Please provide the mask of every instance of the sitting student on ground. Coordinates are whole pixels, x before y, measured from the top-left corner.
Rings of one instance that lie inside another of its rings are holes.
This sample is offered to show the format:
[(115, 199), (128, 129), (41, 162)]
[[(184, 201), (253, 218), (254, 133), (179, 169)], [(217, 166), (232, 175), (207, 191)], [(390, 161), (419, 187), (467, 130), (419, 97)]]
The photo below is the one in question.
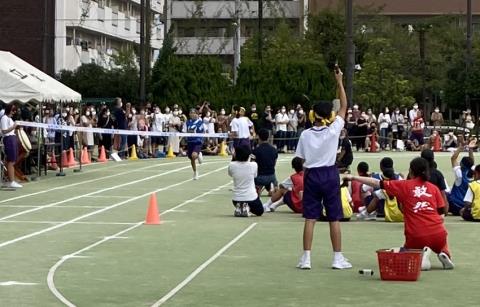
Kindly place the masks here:
[(428, 162), (424, 159), (419, 157), (411, 160), (408, 180), (379, 180), (374, 178), (370, 178), (347, 175), (344, 178), (348, 180), (358, 180), (373, 187), (384, 189), (388, 195), (395, 196), (402, 205), (402, 211), (405, 217), (404, 222), (405, 232), (405, 241), (404, 248), (409, 249), (423, 249), (422, 270), (429, 270), (431, 267), (429, 256), (432, 250), (436, 253), (445, 270), (455, 268), (448, 249), (447, 238), (447, 232), (444, 226), (441, 214), (443, 214), (444, 200), (440, 192), (436, 186), (427, 181), (429, 175)]
[(303, 197), (303, 178), (304, 174), (303, 169), (303, 160), (298, 157), (294, 157), (291, 163), (292, 167), (296, 172), (286, 179), (280, 184), (279, 189), (275, 191), (270, 199), (263, 205), (266, 212), (273, 212), (281, 205), (285, 204), (295, 213), (303, 213), (302, 199)]
[(338, 168), (340, 173), (344, 173), (349, 171), (349, 168), (353, 161), (352, 145), (348, 137), (348, 134), (346, 129), (342, 129), (342, 130), (339, 141), (339, 146), (337, 156), (336, 164)]
[[(368, 205), (364, 208), (359, 208), (359, 214), (357, 214), (357, 219), (362, 220), (376, 220), (376, 217), (386, 217), (387, 221), (393, 218), (397, 221), (402, 221), (398, 219), (399, 213), (397, 201), (389, 197), (380, 189), (376, 188), (372, 193), (372, 197), (367, 198)], [(380, 180), (401, 180), (403, 179), (401, 175), (395, 172), (392, 158), (386, 157), (380, 161), (380, 168), (382, 172), (381, 174), (377, 173), (372, 174), (372, 178)], [(365, 186), (361, 189), (368, 190)], [(388, 206), (385, 206), (388, 199)]]
[(474, 159), (473, 150), (476, 146), (476, 139), (473, 139), (468, 146), (469, 153), (469, 157), (464, 157), (458, 162), (459, 153), (463, 150), (463, 146), (459, 146), (455, 151), (451, 158), (451, 162), (453, 170), (455, 177), (455, 181), (453, 185), (450, 193), (448, 196), (449, 207), (449, 211), (454, 215), (458, 215), (461, 213), (459, 212), (464, 206), (464, 198), (466, 194), (468, 189), (468, 185), (472, 179), (473, 175), (473, 171), (471, 169), (474, 164)]
[[(359, 208), (366, 205), (365, 199), (371, 195), (371, 188), (366, 186), (365, 192), (362, 188), (363, 184), (361, 182), (353, 180), (350, 185), (352, 200), (354, 205), (353, 210), (356, 213), (358, 213)], [(358, 176), (365, 177), (370, 177), (369, 171), (369, 167), (368, 163), (364, 162), (360, 162), (357, 166), (357, 172)]]
[(444, 210), (444, 215), (448, 214), (449, 204), (448, 206), (447, 192), (448, 188), (444, 177), (442, 173), (437, 169), (437, 165), (434, 159), (434, 152), (430, 149), (424, 149), (421, 153), (421, 157), (425, 159), (429, 164), (430, 176), (428, 181), (432, 183), (439, 188), (440, 191), (444, 200), (445, 205)]
[(474, 173), (474, 181), (469, 183), (469, 187), (466, 194), (464, 198), (465, 206), (460, 210), (460, 214), (464, 220), (469, 221), (473, 221), (480, 222), (480, 165), (476, 165)]
[(251, 154), (250, 148), (246, 146), (240, 146), (235, 149), (234, 161), (230, 162), (228, 169), (228, 175), (233, 178), (233, 195), (232, 202), (235, 207), (234, 216), (239, 217), (248, 217), (252, 213), (258, 216), (262, 215), (264, 211), (261, 201), (256, 192), (254, 179), (257, 175), (257, 163), (248, 161)]
[(271, 187), (277, 185), (277, 180), (275, 174), (275, 168), (278, 155), (276, 148), (269, 144), (268, 140), (269, 138), (269, 131), (265, 129), (261, 129), (258, 133), (259, 141), (259, 145), (254, 149), (253, 154), (256, 162), (258, 166), (258, 174), (255, 179), (255, 183), (258, 195), (260, 196), (264, 187), (268, 191), (270, 196), (273, 191), (271, 191)]

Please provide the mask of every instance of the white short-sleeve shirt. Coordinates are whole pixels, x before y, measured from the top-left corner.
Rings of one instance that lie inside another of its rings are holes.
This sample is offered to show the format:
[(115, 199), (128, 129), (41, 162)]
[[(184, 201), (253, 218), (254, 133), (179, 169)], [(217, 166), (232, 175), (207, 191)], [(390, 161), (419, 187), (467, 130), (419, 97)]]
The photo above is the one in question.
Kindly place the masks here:
[(15, 135), (15, 131), (13, 130), (5, 134), (1, 133), (4, 130), (6, 130), (10, 128), (14, 125), (14, 121), (8, 116), (7, 115), (3, 115), (1, 118), (1, 129), (0, 133), (4, 135), (4, 136), (8, 136)]
[(230, 124), (231, 130), (233, 132), (237, 132), (237, 138), (249, 138), (250, 136), (250, 129), (253, 125), (253, 123), (246, 117), (240, 117), (238, 118), (234, 118)]
[(233, 201), (251, 201), (256, 200), (258, 196), (256, 191), (254, 179), (257, 175), (258, 168), (257, 163), (253, 162), (240, 162), (234, 161), (230, 163), (228, 169), (228, 173), (233, 179)]
[(337, 152), (338, 142), (341, 131), (343, 129), (345, 122), (343, 118), (339, 116), (337, 116), (333, 123), (329, 126), (317, 127), (313, 127), (302, 132), (300, 136), (295, 155), (305, 160), (304, 165), (305, 168), (312, 168), (330, 166), (335, 165)]

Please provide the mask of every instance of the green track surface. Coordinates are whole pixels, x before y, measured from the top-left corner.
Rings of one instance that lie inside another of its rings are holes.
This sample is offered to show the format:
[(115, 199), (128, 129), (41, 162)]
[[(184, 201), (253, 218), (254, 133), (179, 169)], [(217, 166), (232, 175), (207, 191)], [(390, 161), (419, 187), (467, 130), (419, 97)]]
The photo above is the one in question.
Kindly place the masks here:
[[(327, 223), (318, 223), (315, 230), (314, 249), (312, 253), (312, 271), (302, 271), (294, 268), (301, 253), (302, 218), (283, 207), (274, 213), (252, 218), (234, 218), (231, 202), (230, 181), (226, 169), (230, 158), (208, 158), (200, 168), (201, 180), (193, 181), (188, 159), (130, 161), (88, 166), (80, 174), (67, 170), (67, 177), (55, 177), (53, 173), (37, 182), (27, 183), (21, 190), (0, 192), (0, 306), (60, 306), (64, 305), (52, 292), (47, 282), (47, 276), (62, 257), (77, 253), (75, 257), (65, 259), (53, 272), (54, 285), (64, 298), (76, 306), (150, 306), (182, 282), (193, 272), (251, 225), (256, 223), (254, 227), (214, 260), (165, 302), (165, 306), (478, 306), (480, 301), (480, 269), (478, 264), (480, 224), (464, 222), (459, 218), (451, 216), (446, 219), (450, 247), (456, 267), (454, 271), (442, 271), (434, 254), (431, 258), (433, 270), (423, 273), (417, 282), (380, 282), (375, 250), (403, 245), (403, 225), (383, 222), (347, 222), (342, 224), (344, 252), (354, 266), (352, 270), (336, 271), (330, 269), (332, 256)], [(361, 154), (355, 154), (354, 168), (359, 161), (367, 161), (373, 171), (378, 170), (379, 159), (388, 154), (394, 159), (396, 169), (406, 175), (413, 153)], [(162, 225), (134, 225), (144, 220), (150, 193), (156, 190)], [(451, 186), (453, 179), (448, 153), (437, 154), (437, 162)], [(280, 181), (291, 173), (290, 165), (291, 155), (281, 155), (276, 175)], [(363, 268), (374, 269), (375, 275), (369, 278), (362, 277), (357, 271)], [(129, 228), (132, 229), (79, 253), (78, 251)], [(8, 281), (34, 284), (28, 285), (1, 285)], [(180, 205), (176, 211), (168, 210)]]

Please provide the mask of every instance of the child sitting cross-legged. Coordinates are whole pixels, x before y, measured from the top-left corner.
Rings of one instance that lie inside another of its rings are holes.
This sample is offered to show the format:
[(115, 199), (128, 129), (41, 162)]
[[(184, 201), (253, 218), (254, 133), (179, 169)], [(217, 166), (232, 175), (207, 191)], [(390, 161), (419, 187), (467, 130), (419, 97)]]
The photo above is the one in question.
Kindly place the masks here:
[(476, 165), (474, 172), (474, 180), (469, 183), (469, 187), (466, 194), (464, 198), (465, 206), (460, 210), (460, 214), (465, 221), (471, 221), (480, 222), (480, 165)]
[(281, 205), (285, 204), (295, 213), (303, 213), (302, 199), (303, 197), (303, 178), (304, 174), (303, 169), (303, 160), (298, 157), (293, 158), (291, 163), (292, 167), (296, 172), (282, 182), (279, 187), (273, 194), (271, 198), (263, 205), (266, 212), (272, 212), (276, 210)]

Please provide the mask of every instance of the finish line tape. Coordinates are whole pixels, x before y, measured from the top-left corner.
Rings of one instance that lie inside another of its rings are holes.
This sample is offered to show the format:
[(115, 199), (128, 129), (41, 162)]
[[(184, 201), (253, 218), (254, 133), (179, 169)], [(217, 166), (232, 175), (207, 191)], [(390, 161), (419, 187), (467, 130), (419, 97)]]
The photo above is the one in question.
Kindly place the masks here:
[(77, 132), (88, 132), (104, 134), (136, 135), (143, 136), (152, 136), (193, 137), (223, 138), (227, 138), (230, 136), (226, 133), (216, 133), (212, 134), (192, 133), (168, 132), (140, 131), (117, 129), (94, 128), (74, 126), (58, 125), (31, 122), (21, 121), (14, 122), (19, 126), (36, 128), (40, 128), (50, 130), (55, 130)]

